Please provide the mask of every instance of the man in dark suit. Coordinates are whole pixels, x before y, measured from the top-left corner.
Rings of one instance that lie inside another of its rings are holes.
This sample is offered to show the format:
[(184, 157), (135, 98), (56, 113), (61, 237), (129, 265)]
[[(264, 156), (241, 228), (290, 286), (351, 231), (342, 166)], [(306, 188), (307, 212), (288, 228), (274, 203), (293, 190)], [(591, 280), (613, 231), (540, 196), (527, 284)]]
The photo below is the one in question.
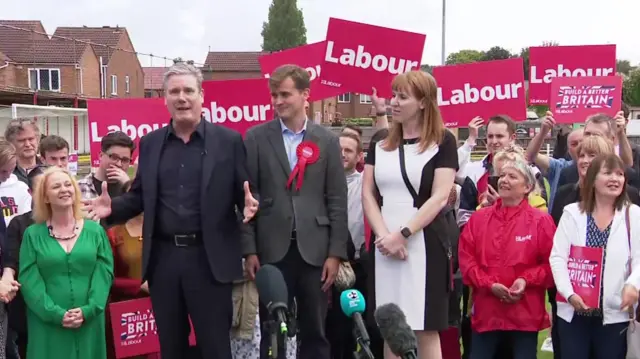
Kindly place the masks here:
[[(243, 253), (246, 257), (245, 265), (250, 276), (254, 276), (260, 265), (266, 263), (276, 265), (283, 273), (291, 301), (295, 296), (298, 307), (299, 321), (300, 357), (306, 359), (330, 359), (330, 348), (326, 338), (324, 325), (327, 312), (328, 294), (337, 273), (340, 261), (346, 259), (348, 235), (347, 218), (347, 189), (338, 137), (322, 126), (317, 125), (307, 119), (304, 109), (304, 105), (309, 95), (310, 79), (306, 70), (294, 65), (285, 65), (275, 70), (269, 80), (273, 104), (278, 118), (250, 129), (246, 135), (247, 162), (250, 177), (261, 198), (260, 214), (255, 221), (245, 228), (243, 239)], [(269, 335), (263, 331), (260, 358), (267, 359)], [(260, 317), (262, 322), (269, 319), (265, 308), (261, 306)], [(300, 166), (303, 161), (308, 161), (302, 173)], [(298, 188), (299, 178), (302, 182)]]
[(249, 221), (256, 213), (258, 206), (249, 189), (245, 150), (240, 133), (204, 121), (201, 116), (203, 97), (201, 71), (191, 65), (179, 63), (169, 69), (164, 78), (165, 101), (172, 118), (169, 126), (152, 132), (141, 139), (138, 171), (129, 192), (111, 200), (105, 188), (100, 197), (85, 202), (90, 217), (94, 219), (106, 218), (110, 224), (122, 223), (144, 211), (143, 240), (143, 279), (148, 281), (152, 304), (158, 329), (162, 359), (183, 359), (188, 351), (189, 317), (191, 318), (202, 358), (231, 359), (229, 334), (232, 318), (232, 281), (242, 277), (241, 255), (239, 239), (240, 228), (235, 211), (236, 207), (243, 213), (245, 221)]

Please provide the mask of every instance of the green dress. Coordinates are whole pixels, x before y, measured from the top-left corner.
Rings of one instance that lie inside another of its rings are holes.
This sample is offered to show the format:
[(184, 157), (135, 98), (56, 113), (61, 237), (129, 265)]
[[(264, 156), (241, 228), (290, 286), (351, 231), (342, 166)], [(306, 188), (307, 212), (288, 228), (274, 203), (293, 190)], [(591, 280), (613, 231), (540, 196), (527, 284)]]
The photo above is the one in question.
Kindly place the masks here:
[[(49, 231), (45, 223), (32, 224), (25, 232), (20, 250), (19, 275), (20, 289), (26, 303), (28, 332), (27, 358), (32, 359), (106, 359), (106, 340), (104, 311), (113, 279), (113, 255), (106, 233), (98, 223), (85, 219), (83, 228), (71, 252), (68, 255), (61, 245), (49, 235)], [(70, 329), (62, 327), (62, 320), (66, 311), (75, 308), (81, 308), (84, 318), (83, 324), (78, 329)]]

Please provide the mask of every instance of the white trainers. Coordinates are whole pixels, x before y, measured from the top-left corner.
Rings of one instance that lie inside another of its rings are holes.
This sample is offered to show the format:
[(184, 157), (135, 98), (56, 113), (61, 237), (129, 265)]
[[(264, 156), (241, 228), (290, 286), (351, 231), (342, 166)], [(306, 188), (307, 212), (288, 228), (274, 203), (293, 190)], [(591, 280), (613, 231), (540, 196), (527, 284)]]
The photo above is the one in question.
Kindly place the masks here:
[(541, 346), (541, 348), (540, 350), (544, 352), (553, 352), (552, 338), (550, 337), (549, 337), (545, 339)]

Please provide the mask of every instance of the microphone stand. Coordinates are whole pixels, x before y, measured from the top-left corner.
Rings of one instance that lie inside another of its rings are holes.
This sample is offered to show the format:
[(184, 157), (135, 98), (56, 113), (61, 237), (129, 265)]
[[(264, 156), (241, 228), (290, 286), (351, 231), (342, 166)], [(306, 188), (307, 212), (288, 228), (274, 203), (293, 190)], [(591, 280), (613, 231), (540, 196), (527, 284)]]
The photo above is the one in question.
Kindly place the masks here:
[(356, 351), (353, 352), (354, 359), (375, 359), (375, 358), (369, 346), (370, 340), (366, 334), (359, 333), (359, 331), (354, 327), (353, 334), (356, 340)]
[[(287, 336), (288, 331), (286, 318), (282, 313), (287, 311), (287, 305), (283, 303), (274, 303), (268, 306), (269, 315), (270, 319), (266, 323), (268, 332), (270, 336), (270, 342), (268, 350), (268, 354), (270, 359), (286, 358), (286, 352)], [(280, 356), (281, 352), (283, 356)], [(284, 310), (277, 310), (282, 309)]]

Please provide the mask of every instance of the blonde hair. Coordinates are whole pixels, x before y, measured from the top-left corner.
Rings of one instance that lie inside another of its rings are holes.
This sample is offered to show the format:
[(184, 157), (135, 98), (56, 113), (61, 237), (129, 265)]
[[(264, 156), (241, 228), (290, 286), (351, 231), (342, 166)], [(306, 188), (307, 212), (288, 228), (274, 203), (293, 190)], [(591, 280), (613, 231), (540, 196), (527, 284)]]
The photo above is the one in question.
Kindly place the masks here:
[(603, 154), (611, 154), (615, 153), (613, 142), (609, 140), (602, 136), (596, 135), (591, 135), (593, 136), (584, 137), (579, 145), (578, 145), (576, 153), (577, 153), (579, 157), (581, 153), (585, 152), (596, 156)]
[[(414, 97), (423, 104), (424, 108), (421, 112), (420, 127), (419, 152), (423, 152), (433, 144), (440, 145), (444, 138), (445, 134), (445, 126), (438, 106), (437, 97), (437, 84), (435, 79), (429, 74), (423, 71), (415, 70), (395, 76), (391, 87), (395, 91), (409, 92)], [(402, 124), (395, 124), (389, 128), (389, 134), (382, 145), (382, 148), (387, 151), (395, 151), (401, 144), (403, 139)]]
[(63, 173), (68, 176), (74, 188), (74, 202), (72, 206), (75, 220), (79, 220), (82, 219), (81, 205), (81, 192), (75, 179), (69, 173), (69, 172), (56, 166), (52, 166), (47, 169), (40, 177), (35, 186), (33, 193), (33, 218), (36, 223), (42, 223), (47, 221), (51, 218), (53, 210), (50, 204), (47, 200), (47, 186), (51, 175), (58, 173)]
[(504, 148), (493, 155), (493, 165), (495, 169), (498, 163), (502, 161), (503, 165), (502, 168), (512, 168), (514, 169), (524, 176), (526, 182), (532, 189), (530, 195), (541, 195), (541, 189), (533, 173), (531, 168), (525, 158), (525, 153), (523, 149), (515, 144)]
[(0, 138), (0, 166), (4, 166), (6, 164), (12, 159), (16, 157), (16, 149), (14, 145), (10, 142), (3, 138)]

